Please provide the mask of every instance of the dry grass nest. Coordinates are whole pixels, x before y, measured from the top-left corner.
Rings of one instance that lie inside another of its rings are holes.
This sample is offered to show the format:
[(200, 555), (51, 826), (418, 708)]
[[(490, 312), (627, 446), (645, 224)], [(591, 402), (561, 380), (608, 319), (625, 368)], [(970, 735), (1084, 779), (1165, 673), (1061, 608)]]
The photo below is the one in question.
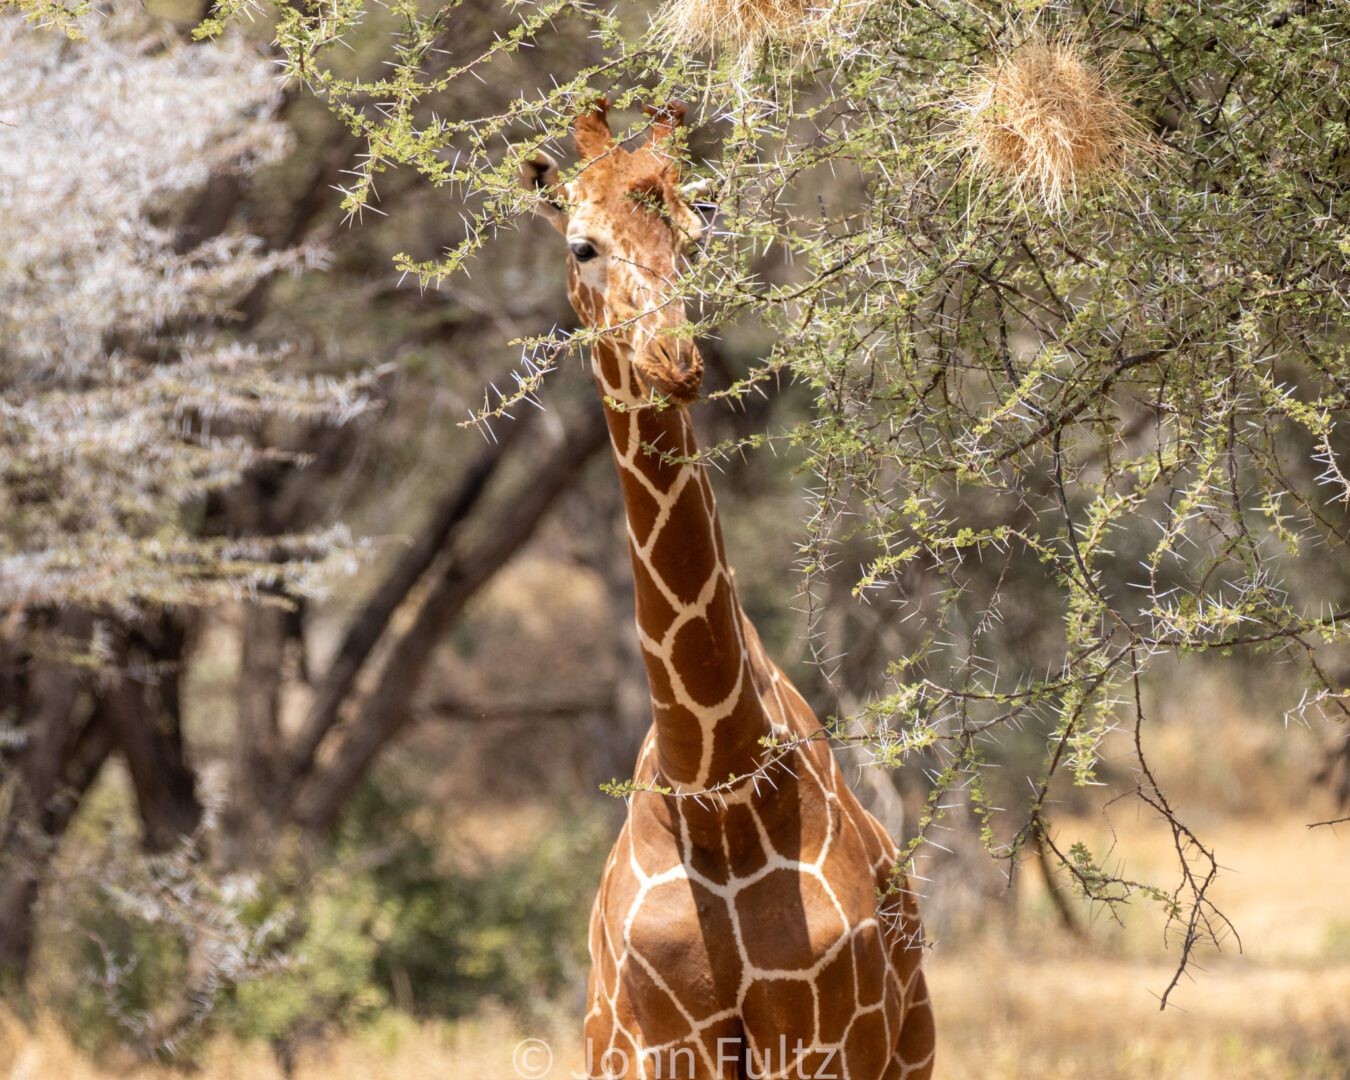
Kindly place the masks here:
[(1146, 130), (1110, 85), (1111, 65), (1097, 66), (1081, 46), (1071, 41), (1050, 41), (1037, 37), (1026, 41), (996, 62), (981, 68), (958, 101), (961, 116), (960, 139), (976, 171), (1009, 182), (1022, 196), (1037, 200), (1055, 211), (1063, 208), (1069, 198), (1102, 181), (1124, 179), (1130, 166), (1152, 152)]
[(669, 0), (659, 15), (661, 34), (668, 46), (701, 50), (729, 49), (748, 56), (767, 42), (774, 41), (803, 46), (809, 46), (854, 20), (869, 0)]

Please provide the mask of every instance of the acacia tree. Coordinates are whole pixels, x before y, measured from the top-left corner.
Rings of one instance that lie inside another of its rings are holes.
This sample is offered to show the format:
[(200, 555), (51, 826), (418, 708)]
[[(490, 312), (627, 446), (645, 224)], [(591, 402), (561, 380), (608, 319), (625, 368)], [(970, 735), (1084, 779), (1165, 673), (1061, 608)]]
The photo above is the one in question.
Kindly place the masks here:
[[(275, 41), (284, 76), (328, 105), (366, 149), (346, 187), (349, 212), (369, 204), (382, 174), (409, 167), (461, 197), (469, 210), (461, 242), (437, 262), (398, 261), (429, 285), (449, 279), (530, 207), (515, 182), (522, 156), (563, 138), (572, 116), (598, 93), (611, 92), (616, 112), (643, 101), (694, 100), (690, 154), (721, 204), (721, 224), (676, 291), (702, 306), (688, 332), (751, 324), (777, 334), (771, 358), (714, 399), (732, 402), (787, 376), (814, 395), (812, 418), (712, 449), (712, 457), (770, 443), (794, 447), (815, 479), (800, 552), (808, 635), (829, 673), (819, 599), (847, 573), (856, 600), (891, 612), (900, 649), (872, 660), (883, 686), (832, 731), (891, 767), (918, 752), (939, 764), (913, 855), (955, 788), (967, 793), (997, 855), (1016, 857), (1026, 842), (1049, 845), (1087, 896), (1115, 903), (1140, 889), (1107, 873), (1088, 850), (1059, 843), (1046, 817), (1055, 774), (1091, 783), (1109, 730), (1133, 728), (1139, 797), (1168, 819), (1178, 845), (1179, 885), (1144, 890), (1163, 901), (1181, 934), (1182, 956), (1222, 927), (1206, 895), (1217, 868), (1206, 847), (1178, 818), (1147, 759), (1143, 682), (1160, 658), (1238, 650), (1293, 659), (1309, 678), (1299, 715), (1344, 726), (1347, 592), (1347, 236), (1347, 21), (1345, 5), (1238, 0), (1207, 4), (875, 0), (818, 7), (673, 0), (653, 28), (639, 5), (605, 11), (563, 0), (521, 6), (509, 31), (484, 37), (462, 1), (374, 8), (357, 1), (310, 9), (274, 3)], [(1000, 738), (1015, 731), (1043, 744), (1043, 775), (995, 821), (987, 772)], [(474, 419), (484, 425), (544, 393), (559, 356), (586, 343), (583, 336), (528, 340), (513, 391), (493, 396)], [(397, 32), (390, 63), (375, 80), (353, 77), (341, 45), (367, 25)], [(590, 32), (596, 48), (569, 70), (537, 70), (529, 48), (560, 32)], [(510, 102), (476, 110), (470, 87), (484, 78), (525, 88)], [(199, 31), (210, 38), (258, 4), (226, 0)], [(843, 544), (864, 554), (861, 572), (838, 565)]]
[[(961, 787), (987, 820), (986, 760), (999, 733), (1026, 729), (1044, 741), (1044, 775), (989, 839), (997, 854), (1015, 857), (1025, 842), (1050, 843), (1086, 895), (1114, 903), (1138, 888), (1105, 872), (1087, 849), (1055, 847), (1045, 805), (1056, 772), (1090, 783), (1104, 736), (1123, 724), (1135, 729), (1139, 797), (1169, 819), (1178, 845), (1179, 886), (1156, 890), (1180, 932), (1183, 959), (1222, 922), (1205, 895), (1216, 869), (1206, 846), (1179, 821), (1147, 760), (1142, 681), (1159, 658), (1238, 650), (1295, 660), (1310, 682), (1297, 714), (1344, 726), (1347, 539), (1347, 162), (1346, 10), (1344, 5), (1240, 0), (1204, 5), (873, 1), (820, 7), (673, 0), (652, 29), (640, 8), (603, 10), (556, 0), (522, 8), (516, 28), (479, 48), (452, 47), (458, 3), (397, 7), (398, 46), (383, 78), (354, 81), (334, 59), (336, 45), (370, 14), (360, 2), (312, 13), (280, 5), (275, 36), (287, 75), (326, 102), (370, 148), (346, 195), (352, 211), (366, 204), (381, 173), (402, 164), (464, 194), (474, 211), (461, 244), (436, 263), (400, 262), (430, 284), (454, 274), (528, 203), (514, 188), (520, 156), (564, 135), (569, 119), (598, 92), (614, 91), (616, 110), (643, 100), (695, 99), (705, 127), (692, 154), (720, 201), (723, 223), (678, 290), (703, 304), (698, 330), (752, 321), (779, 335), (770, 361), (720, 396), (734, 399), (785, 373), (816, 395), (811, 420), (712, 450), (712, 456), (772, 441), (797, 447), (815, 480), (800, 553), (810, 635), (819, 627), (816, 600), (845, 539), (871, 548), (852, 591), (906, 621), (905, 649), (883, 661), (889, 686), (833, 732), (865, 743), (885, 766), (922, 751), (940, 760), (924, 828), (940, 815), (946, 791)], [(436, 102), (463, 78), (521, 71), (525, 47), (573, 20), (590, 25), (605, 53), (592, 65), (535, 78), (509, 107), (490, 113), (440, 111)], [(539, 392), (569, 340), (528, 341), (517, 390), (490, 400), (476, 419), (485, 423)], [(201, 32), (215, 34), (239, 9), (227, 2)], [(687, 44), (724, 46), (710, 58)]]

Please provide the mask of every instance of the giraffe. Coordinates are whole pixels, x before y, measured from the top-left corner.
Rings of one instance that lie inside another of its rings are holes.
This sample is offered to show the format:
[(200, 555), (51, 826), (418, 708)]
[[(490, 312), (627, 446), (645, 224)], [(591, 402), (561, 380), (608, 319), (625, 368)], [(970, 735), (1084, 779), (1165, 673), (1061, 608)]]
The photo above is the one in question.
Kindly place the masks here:
[(922, 934), (915, 898), (894, 870), (897, 846), (849, 790), (812, 709), (766, 653), (738, 601), (706, 468), (699, 463), (687, 405), (698, 396), (703, 363), (669, 287), (704, 222), (680, 195), (676, 139), (684, 107), (645, 110), (653, 118), (648, 141), (630, 153), (612, 138), (603, 99), (577, 117), (573, 131), (582, 171), (565, 184), (556, 163), (541, 153), (521, 165), (521, 183), (539, 194), (538, 211), (566, 238), (569, 297), (583, 325), (602, 331), (591, 344), (592, 374), (601, 393), (626, 509), (638, 633), (650, 686), (653, 723), (640, 752), (625, 823), (605, 866), (589, 927), (591, 966), (585, 1027), (586, 1075), (592, 1078), (885, 1080), (929, 1077), (934, 1055), (934, 1024), (922, 967)]

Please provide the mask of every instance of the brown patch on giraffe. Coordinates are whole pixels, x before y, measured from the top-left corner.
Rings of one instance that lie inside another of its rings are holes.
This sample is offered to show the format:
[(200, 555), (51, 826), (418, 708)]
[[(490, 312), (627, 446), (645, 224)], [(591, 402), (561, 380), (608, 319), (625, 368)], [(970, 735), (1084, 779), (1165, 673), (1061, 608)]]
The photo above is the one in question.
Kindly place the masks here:
[(595, 966), (594, 977), (600, 986), (609, 986), (614, 984), (618, 976), (618, 971), (614, 956), (610, 952), (607, 947), (600, 956), (595, 958), (593, 962)]
[(785, 868), (772, 871), (758, 881), (743, 888), (736, 896), (735, 905), (742, 938), (750, 964), (763, 970), (801, 969), (803, 956), (822, 955), (846, 930), (825, 889), (816, 878)]
[[(699, 467), (698, 472), (698, 485), (707, 513), (711, 518), (716, 516), (716, 500), (709, 477), (709, 470), (705, 467)], [(727, 563), (722, 535), (719, 528), (714, 534), (716, 552), (719, 562)], [(689, 456), (694, 456), (695, 451), (692, 447), (685, 453)]]
[(903, 990), (897, 973), (892, 969), (888, 977), (892, 985), (888, 987), (882, 1003), (883, 1011), (888, 1029), (894, 1041), (900, 1029), (903, 1019), (905, 1003)]
[[(594, 324), (602, 312), (603, 297), (581, 278), (578, 263), (568, 262), (568, 279), (569, 299), (580, 318), (589, 325)], [(603, 339), (596, 344), (597, 350), (609, 348), (612, 360), (618, 363), (618, 358), (613, 353), (613, 341)]]
[[(689, 868), (690, 872), (719, 886), (725, 886), (731, 879), (730, 871), (720, 844), (720, 837), (723, 821), (719, 817), (713, 835), (701, 836), (702, 829), (690, 828), (688, 842), (684, 839), (683, 830), (675, 829), (681, 862)], [(671, 799), (677, 814), (682, 813), (685, 800)], [(703, 822), (698, 820), (696, 826), (702, 826)]]
[(705, 1031), (703, 1038), (709, 1059), (721, 1066), (721, 1070), (698, 1075), (697, 1080), (743, 1080), (739, 1065), (740, 1049), (743, 1043), (743, 1033), (739, 1019), (732, 1018), (710, 1025)]
[[(885, 856), (893, 842), (882, 826), (870, 815), (861, 812), (861, 805), (851, 791), (846, 789), (840, 796), (848, 812), (845, 815), (850, 831), (855, 834), (869, 864), (874, 865)], [(889, 865), (882, 869), (882, 884), (889, 874)]]
[(856, 990), (856, 1001), (861, 1006), (880, 1004), (886, 989), (886, 975), (885, 952), (878, 938), (876, 926), (867, 926), (858, 930), (851, 941), (857, 975)]
[[(643, 633), (660, 644), (677, 613), (657, 586), (646, 563), (635, 556), (632, 560), (634, 578), (637, 622)], [(659, 678), (652, 678), (653, 694), (663, 701), (673, 701), (673, 695), (668, 674), (659, 660), (648, 664), (649, 676), (654, 675), (652, 668), (660, 666)], [(662, 688), (657, 692), (658, 681)]]
[(629, 415), (606, 408), (605, 413), (607, 425), (616, 466), (620, 469), (621, 484), (627, 468), (622, 464), (628, 455), (632, 426)]
[[(650, 652), (646, 644), (639, 642), (643, 653), (654, 710), (672, 708), (674, 692), (669, 673), (660, 657)], [(637, 615), (639, 625), (643, 625), (643, 617), (645, 598), (639, 597)], [(658, 742), (658, 750), (664, 735), (664, 725), (660, 725), (662, 729), (662, 735)]]
[(931, 1054), (935, 1041), (935, 1022), (924, 979), (920, 974), (912, 1000), (907, 1002), (908, 1010), (904, 1018), (899, 1047), (905, 1060), (916, 1062)]
[(816, 1040), (815, 1017), (817, 1001), (811, 985), (800, 979), (783, 979), (761, 978), (751, 983), (744, 998), (743, 1011), (747, 1019), (747, 1034), (751, 1047), (760, 1054), (758, 1073), (762, 1074), (766, 1054), (770, 1069), (776, 1074), (785, 1064), (781, 1055), (780, 1037), (789, 1036), (788, 1043), (790, 1051), (798, 1038), (807, 1044)]
[[(656, 705), (653, 713), (666, 730), (658, 750), (662, 783), (689, 786), (697, 780), (702, 758), (702, 729), (696, 717), (681, 705), (662, 706)], [(706, 828), (694, 839), (706, 841)], [(694, 822), (697, 816), (690, 812), (687, 816)]]
[[(747, 679), (742, 688), (728, 723), (719, 724), (714, 732), (714, 746), (709, 769), (713, 781), (722, 782), (732, 775), (747, 776), (758, 769), (766, 753), (759, 741), (763, 731), (759, 718), (762, 714), (762, 705), (752, 683)], [(792, 784), (792, 778), (780, 769), (773, 772), (770, 780), (759, 780), (761, 790), (767, 793), (773, 790), (773, 784)]]
[[(638, 436), (640, 445), (634, 457), (634, 464), (655, 486), (664, 491), (671, 490), (684, 471), (692, 467), (682, 460), (670, 460), (663, 454), (675, 459), (691, 457), (695, 450), (687, 414), (680, 410), (669, 409), (658, 411), (648, 409), (638, 412)], [(707, 514), (699, 515), (699, 520), (708, 521)]]
[[(665, 802), (661, 798), (644, 799), (641, 815), (635, 817), (635, 824), (644, 825), (642, 829), (632, 828), (629, 857), (642, 875), (655, 876), (670, 870), (669, 853), (669, 842), (675, 823)], [(636, 892), (639, 886), (635, 881), (633, 887)]]
[(735, 1000), (743, 977), (743, 965), (739, 953), (725, 945), (733, 940), (732, 914), (727, 901), (701, 885), (695, 884), (692, 891), (696, 909), (700, 936), (710, 960), (711, 981), (710, 988), (712, 1000), (727, 1003)]
[[(615, 873), (606, 880), (606, 887), (598, 898), (605, 913), (628, 910), (637, 898), (637, 883), (632, 876)], [(622, 846), (620, 857), (622, 863), (628, 863), (635, 847), (628, 831), (617, 839)], [(617, 948), (622, 948), (618, 938), (624, 924), (620, 921), (606, 923), (606, 928), (611, 940), (616, 942)]]
[[(837, 816), (837, 804), (821, 800), (820, 818), (813, 814), (803, 813), (800, 817), (800, 825), (794, 837), (798, 842), (795, 857), (805, 863), (815, 865), (819, 863), (822, 855), (834, 854), (834, 846), (837, 841), (837, 822), (824, 819)], [(849, 897), (841, 897), (841, 903), (846, 912), (853, 912), (856, 907), (848, 902)], [(802, 784), (803, 789), (809, 790), (810, 784)], [(811, 797), (804, 793), (803, 798)]]
[(620, 478), (628, 515), (628, 522), (634, 538), (639, 545), (646, 545), (659, 514), (660, 506), (656, 499), (644, 485), (624, 467), (620, 465)]
[[(718, 943), (732, 939), (733, 926), (726, 902), (705, 887), (685, 878), (652, 887), (633, 920), (629, 933), (631, 947), (647, 963), (629, 967), (625, 977), (639, 1000), (652, 1001), (652, 994), (638, 992), (656, 977), (670, 992), (661, 992), (681, 1010), (697, 1016), (716, 1012), (735, 999), (741, 980), (741, 961), (735, 950), (722, 949)], [(684, 1037), (690, 1030), (679, 1017), (654, 1009), (649, 1022), (643, 1025), (644, 1037), (653, 1044)]]
[(761, 811), (761, 818), (775, 848), (783, 857), (814, 864), (837, 827), (838, 804), (825, 798), (820, 786), (801, 766), (799, 749), (770, 773), (778, 788), (776, 795)]
[(858, 920), (876, 915), (878, 911), (876, 879), (870, 875), (840, 874), (839, 868), (864, 864), (864, 856), (853, 834), (847, 831), (841, 831), (836, 833), (823, 867), (825, 874), (838, 878), (835, 893), (841, 905), (851, 918)]
[[(854, 954), (850, 944), (845, 944), (821, 970), (816, 981), (816, 987), (822, 1001), (832, 1003), (852, 1000), (855, 986)], [(835, 1008), (822, 1009), (819, 1038), (822, 1043), (841, 1043), (851, 1016), (849, 1012)]]
[[(636, 950), (636, 954), (647, 962), (629, 962), (624, 973), (624, 989), (633, 1005), (634, 1015), (640, 1026), (645, 1041), (651, 1044), (661, 1044), (684, 1040), (694, 1035), (694, 1029), (681, 1012), (687, 1010), (670, 988), (656, 981), (666, 969)], [(701, 1003), (693, 1002), (696, 1008)]]
[(757, 873), (767, 865), (769, 853), (759, 841), (751, 809), (744, 805), (733, 805), (728, 808), (723, 817), (723, 830), (729, 852), (729, 861), (738, 877), (745, 878)]
[[(845, 874), (840, 872), (843, 868), (870, 864), (852, 829), (837, 828), (831, 838), (821, 869), (826, 875), (839, 878), (834, 890), (840, 904), (852, 919), (859, 920), (876, 914), (878, 909), (877, 894), (878, 875)], [(819, 849), (807, 848), (814, 855), (818, 854)]]
[[(606, 1080), (632, 1080), (640, 1075), (637, 1065), (641, 1047), (629, 1031), (634, 1022), (630, 1007), (625, 1009), (616, 1016), (617, 1023), (612, 1033), (613, 1047), (603, 1042), (595, 1047), (592, 1076), (602, 1077)], [(628, 1006), (629, 1002), (625, 1000), (623, 1005)]]
[[(599, 375), (605, 385), (618, 393), (622, 387), (623, 363), (618, 354), (618, 344), (613, 337), (605, 337), (593, 344), (594, 358), (599, 370)], [(612, 421), (616, 420), (625, 422), (623, 430), (625, 441), (620, 453), (627, 453), (626, 434), (628, 415), (607, 408), (607, 416)], [(615, 426), (611, 421), (611, 435)]]
[(792, 1073), (784, 1074), (796, 1077), (843, 1077), (852, 1075), (844, 1072), (844, 1061), (841, 1051), (834, 1048), (824, 1050), (807, 1050), (798, 1057), (794, 1056), (791, 1060)]
[[(719, 581), (705, 617), (691, 619), (679, 628), (671, 644), (670, 662), (680, 674), (690, 698), (700, 706), (718, 705), (729, 698), (743, 672), (744, 663), (741, 658), (730, 593), (724, 578)], [(748, 696), (751, 690), (748, 676), (742, 684), (741, 693)], [(763, 716), (757, 709), (754, 716)]]
[(850, 1076), (880, 1076), (892, 1055), (898, 1032), (893, 1029), (888, 1032), (886, 1019), (881, 1009), (856, 1015), (845, 1041), (841, 1064), (847, 1068), (846, 1073), (841, 1067), (840, 1074)]
[(701, 1080), (708, 1072), (703, 1063), (710, 1058), (714, 1062), (718, 1061), (715, 1048), (705, 1059), (706, 1047), (702, 1037), (697, 1035), (671, 1046), (663, 1046), (658, 1050), (648, 1050), (646, 1061), (646, 1072), (638, 1075), (649, 1077), (654, 1076), (673, 1080)]

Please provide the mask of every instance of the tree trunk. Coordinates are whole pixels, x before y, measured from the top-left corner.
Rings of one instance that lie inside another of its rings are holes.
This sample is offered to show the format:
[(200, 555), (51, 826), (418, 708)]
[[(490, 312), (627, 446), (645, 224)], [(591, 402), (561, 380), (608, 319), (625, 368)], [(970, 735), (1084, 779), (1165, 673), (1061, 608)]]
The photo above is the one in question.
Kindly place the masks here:
[(44, 671), (37, 680), (58, 691), (44, 703), (30, 697), (19, 705), (28, 707), (29, 743), (7, 771), (0, 793), (5, 812), (0, 817), (0, 989), (22, 985), (27, 973), (32, 952), (34, 913), (41, 883), (61, 840), (85, 793), (96, 779), (112, 748), (111, 732), (103, 714), (74, 689), (75, 679), (66, 668)]
[[(594, 786), (613, 779), (623, 780), (631, 777), (642, 742), (653, 720), (646, 666), (635, 626), (635, 600), (632, 567), (627, 559), (614, 558), (614, 552), (625, 552), (628, 543), (627, 518), (618, 485), (605, 484), (595, 500), (595, 505), (581, 508), (594, 518), (593, 547), (586, 560), (603, 581), (612, 633), (612, 679), (608, 708), (593, 713), (588, 733), (590, 774), (586, 779)], [(616, 811), (622, 811), (623, 803), (614, 800)]]
[(143, 825), (143, 844), (148, 852), (165, 852), (196, 831), (203, 813), (197, 798), (195, 776), (185, 757), (181, 726), (179, 679), (187, 642), (186, 628), (178, 618), (166, 613), (136, 630), (125, 631), (126, 640), (116, 652), (122, 672), (100, 693), (100, 703), (130, 772)]
[(452, 552), (443, 559), (409, 629), (393, 643), (378, 682), (360, 706), (327, 762), (302, 782), (292, 802), (292, 819), (313, 833), (330, 829), (382, 748), (402, 730), (410, 718), (413, 698), (429, 661), (448, 628), (469, 601), (531, 536), (549, 509), (608, 438), (602, 412), (595, 408), (567, 430), (561, 446), (539, 456), (543, 465), (482, 526), (480, 538), (461, 552)]
[(260, 865), (266, 861), (268, 843), (276, 823), (273, 815), (284, 754), (280, 726), (280, 708), (283, 668), (281, 661), (288, 642), (288, 612), (278, 605), (254, 603), (245, 607), (237, 695), (236, 746), (233, 758), (228, 805), (224, 813), (221, 843), (218, 854), (227, 868)]
[(521, 432), (531, 425), (529, 418), (508, 426), (496, 443), (471, 464), (455, 486), (434, 510), (416, 542), (402, 554), (350, 624), (338, 650), (317, 688), (303, 727), (290, 753), (288, 787), (298, 782), (314, 767), (317, 749), (337, 721), (342, 706), (349, 698), (356, 680), (389, 626), (392, 617), (440, 556), (444, 554), (479, 503), (489, 483)]

